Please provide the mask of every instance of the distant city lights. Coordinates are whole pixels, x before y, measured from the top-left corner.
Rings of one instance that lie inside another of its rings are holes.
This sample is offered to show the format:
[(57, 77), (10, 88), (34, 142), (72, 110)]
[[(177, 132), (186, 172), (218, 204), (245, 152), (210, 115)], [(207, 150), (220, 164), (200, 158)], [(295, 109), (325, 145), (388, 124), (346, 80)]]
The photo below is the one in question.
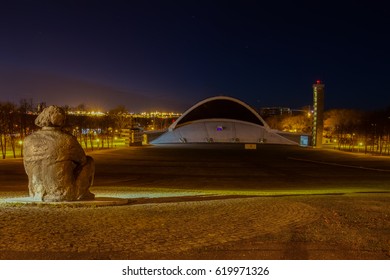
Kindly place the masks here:
[[(140, 113), (128, 112), (121, 114), (127, 117), (149, 118), (174, 118), (179, 117), (183, 114), (182, 113), (168, 112), (163, 112), (156, 111), (152, 112), (142, 112)], [(72, 115), (87, 116), (95, 116), (97, 117), (109, 115), (108, 114), (100, 111), (68, 111), (68, 114)]]

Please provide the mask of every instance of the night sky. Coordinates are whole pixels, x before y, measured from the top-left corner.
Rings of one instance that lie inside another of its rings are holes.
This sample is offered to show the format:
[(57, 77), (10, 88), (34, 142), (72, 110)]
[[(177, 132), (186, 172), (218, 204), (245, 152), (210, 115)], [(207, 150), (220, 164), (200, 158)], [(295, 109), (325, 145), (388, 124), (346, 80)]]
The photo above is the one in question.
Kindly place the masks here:
[(325, 108), (383, 109), (390, 105), (390, 10), (384, 5), (385, 1), (201, 1), (114, 1), (35, 1), (1, 0), (0, 17), (0, 101), (10, 101), (18, 103), (21, 98), (32, 98), (34, 102), (74, 106), (83, 103), (92, 108), (107, 110), (122, 104), (131, 112), (158, 110), (184, 111), (202, 99), (217, 95), (226, 95), (240, 99), (253, 107), (282, 106), (297, 108), (312, 104), (312, 84), (319, 79), (325, 83)]

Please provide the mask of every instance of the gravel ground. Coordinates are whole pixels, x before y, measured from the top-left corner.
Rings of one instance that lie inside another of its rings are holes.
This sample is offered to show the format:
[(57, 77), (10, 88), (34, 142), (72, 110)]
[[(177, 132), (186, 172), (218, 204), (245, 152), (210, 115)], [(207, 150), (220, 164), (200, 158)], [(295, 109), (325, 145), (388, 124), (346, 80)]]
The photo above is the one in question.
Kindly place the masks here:
[(291, 147), (262, 146), (257, 151), (247, 151), (224, 146), (212, 150), (210, 145), (206, 148), (198, 146), (184, 149), (175, 147), (155, 148), (133, 148), (94, 152), (96, 167), (95, 185), (91, 190), (99, 197), (116, 197), (129, 199), (128, 205), (108, 207), (4, 203), (4, 198), (28, 196), (26, 177), (21, 159), (0, 161), (0, 259), (386, 259), (390, 259), (390, 187), (390, 162), (388, 158), (358, 156), (332, 151), (302, 149)]
[(0, 208), (0, 259), (7, 259), (390, 259), (390, 216), (389, 195), (362, 195), (331, 196), (253, 197), (183, 197), (164, 199), (134, 199), (126, 206), (94, 207), (41, 206), (2, 204)]

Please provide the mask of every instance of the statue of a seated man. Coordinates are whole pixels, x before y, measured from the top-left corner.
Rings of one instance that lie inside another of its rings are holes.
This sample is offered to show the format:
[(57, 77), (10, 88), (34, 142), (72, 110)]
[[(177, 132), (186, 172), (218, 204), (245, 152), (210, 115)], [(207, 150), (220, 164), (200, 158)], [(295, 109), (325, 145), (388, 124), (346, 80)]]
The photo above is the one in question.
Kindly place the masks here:
[(88, 200), (94, 199), (94, 195), (89, 190), (93, 183), (94, 173), (94, 162), (92, 157), (87, 156), (75, 137), (62, 130), (66, 122), (66, 116), (64, 110), (56, 106), (51, 106), (44, 109), (35, 120), (35, 124), (43, 129), (33, 133), (25, 138), (23, 146), (24, 160), (25, 169), (29, 179), (29, 191), (30, 195), (34, 200), (43, 201), (65, 201)]

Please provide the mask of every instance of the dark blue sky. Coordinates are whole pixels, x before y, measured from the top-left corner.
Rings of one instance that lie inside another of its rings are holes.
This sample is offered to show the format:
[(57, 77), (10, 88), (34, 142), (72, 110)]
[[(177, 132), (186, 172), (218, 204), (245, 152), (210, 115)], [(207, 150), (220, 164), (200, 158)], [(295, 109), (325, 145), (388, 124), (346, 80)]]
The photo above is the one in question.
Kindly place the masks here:
[(81, 103), (94, 107), (109, 109), (121, 104), (131, 111), (152, 110), (170, 110), (183, 111), (204, 98), (216, 95), (226, 95), (238, 98), (255, 107), (284, 106), (295, 108), (312, 104), (312, 85), (318, 78), (325, 82), (325, 102), (327, 108), (381, 109), (390, 106), (390, 97), (388, 86), (390, 75), (390, 11), (383, 1), (200, 1), (81, 1), (2, 1), (0, 12), (0, 100), (17, 102), (22, 98), (33, 98), (34, 102), (76, 106)]

